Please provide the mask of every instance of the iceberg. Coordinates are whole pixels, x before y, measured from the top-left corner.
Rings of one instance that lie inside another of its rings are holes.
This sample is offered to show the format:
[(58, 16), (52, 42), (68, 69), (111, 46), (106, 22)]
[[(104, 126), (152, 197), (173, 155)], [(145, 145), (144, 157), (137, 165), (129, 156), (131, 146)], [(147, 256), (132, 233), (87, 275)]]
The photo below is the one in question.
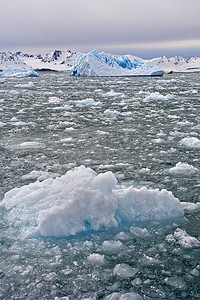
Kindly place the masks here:
[[(149, 190), (146, 188), (137, 189), (133, 187), (125, 188), (117, 184), (117, 180), (114, 174), (110, 171), (98, 174), (91, 169), (84, 166), (76, 167), (60, 177), (54, 178), (48, 178), (41, 182), (37, 181), (21, 187), (12, 189), (6, 193), (0, 205), (4, 207), (7, 211), (7, 218), (10, 226), (18, 228), (24, 237), (37, 237), (42, 236), (65, 237), (90, 230), (98, 231), (107, 228), (112, 228), (126, 224), (131, 225), (135, 222), (159, 221), (183, 217), (183, 210), (178, 199), (174, 197), (172, 193), (165, 190)], [(110, 244), (107, 242), (106, 249), (110, 248)], [(121, 242), (120, 245), (116, 244), (115, 247), (120, 248)]]
[(0, 73), (0, 77), (20, 77), (18, 78), (27, 77), (39, 77), (39, 74), (36, 72), (30, 69), (26, 69), (18, 67), (19, 66), (11, 65), (8, 66), (8, 65), (4, 68), (3, 72)]
[(118, 58), (112, 55), (103, 53), (98, 53), (96, 49), (86, 54), (80, 53), (76, 54), (73, 66), (70, 72), (70, 75), (75, 76), (162, 76), (165, 72), (155, 65), (148, 64), (150, 63), (145, 63), (136, 59), (135, 58), (132, 62), (127, 56), (123, 56)]

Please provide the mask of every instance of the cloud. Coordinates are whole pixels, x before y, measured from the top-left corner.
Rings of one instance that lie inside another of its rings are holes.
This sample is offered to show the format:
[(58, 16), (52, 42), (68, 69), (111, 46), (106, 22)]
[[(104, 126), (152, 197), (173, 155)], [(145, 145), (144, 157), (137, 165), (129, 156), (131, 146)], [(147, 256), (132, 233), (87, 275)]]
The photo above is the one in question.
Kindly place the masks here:
[(1, 2), (1, 8), (0, 29), (2, 27), (0, 39), (0, 47), (11, 46), (38, 46), (68, 45), (81, 46), (85, 47), (91, 45), (106, 45), (137, 45), (144, 44), (148, 45), (176, 41), (195, 40), (199, 39), (200, 23), (199, 13), (200, 9), (200, 0), (194, 0), (112, 0), (69, 0), (7, 0)]

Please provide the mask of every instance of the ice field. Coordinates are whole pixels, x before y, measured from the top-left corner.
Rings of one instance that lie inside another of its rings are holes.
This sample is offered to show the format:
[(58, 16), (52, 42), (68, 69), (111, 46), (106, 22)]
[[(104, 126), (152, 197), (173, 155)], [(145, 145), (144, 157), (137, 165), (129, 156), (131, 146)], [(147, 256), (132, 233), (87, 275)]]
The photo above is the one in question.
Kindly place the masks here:
[(74, 77), (62, 72), (39, 72), (40, 77), (10, 78), (1, 78), (0, 83), (0, 148), (1, 152), (0, 169), (0, 233), (1, 237), (0, 292), (0, 299), (59, 299), (72, 300), (76, 299), (89, 300), (103, 299), (107, 300), (150, 299), (200, 299), (200, 192), (200, 77), (198, 73), (165, 75), (162, 79), (150, 77)]

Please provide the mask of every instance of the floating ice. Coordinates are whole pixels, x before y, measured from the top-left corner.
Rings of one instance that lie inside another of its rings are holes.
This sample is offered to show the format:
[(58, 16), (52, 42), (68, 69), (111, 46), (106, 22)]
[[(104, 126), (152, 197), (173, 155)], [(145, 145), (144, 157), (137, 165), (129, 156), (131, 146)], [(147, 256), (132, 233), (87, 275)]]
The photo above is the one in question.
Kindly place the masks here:
[(168, 242), (177, 243), (183, 247), (184, 248), (193, 248), (200, 247), (200, 241), (194, 237), (190, 236), (186, 231), (179, 228), (177, 228), (174, 233), (167, 236), (166, 239)]
[(56, 107), (52, 108), (57, 111), (61, 111), (72, 110), (72, 107), (69, 105), (64, 105), (66, 106)]
[(155, 220), (160, 221), (171, 218), (182, 217), (183, 213), (179, 200), (172, 195), (172, 193), (165, 190), (147, 190), (146, 188), (136, 189), (132, 187), (128, 188), (117, 186), (117, 180), (112, 172), (108, 172), (98, 175), (92, 169), (81, 166), (69, 171), (64, 175), (55, 179), (47, 179), (42, 182), (37, 182), (14, 189), (6, 193), (1, 204), (8, 210), (7, 215), (9, 223), (15, 227), (19, 227), (23, 234), (27, 236), (54, 236), (58, 237), (65, 236), (74, 235), (79, 232), (90, 230), (97, 230), (125, 224), (131, 224), (137, 221), (148, 221)]
[(96, 265), (100, 265), (104, 264), (104, 255), (102, 255), (95, 253), (93, 253), (89, 255), (88, 258), (87, 258), (90, 263)]
[(35, 88), (36, 87), (34, 83), (32, 82), (30, 82), (26, 84), (21, 84), (15, 85), (15, 87), (20, 88)]
[(169, 94), (165, 96), (159, 93), (160, 92), (154, 92), (156, 93), (152, 93), (144, 99), (144, 102), (146, 102), (154, 100), (175, 100), (175, 98), (171, 95)]
[(1, 122), (0, 123), (0, 128), (6, 126), (8, 124)]
[(157, 80), (157, 83), (177, 83), (177, 80), (173, 79), (169, 80)]
[(104, 241), (102, 244), (102, 251), (108, 253), (118, 253), (121, 249), (122, 251), (123, 245), (120, 241)]
[(104, 114), (108, 117), (112, 118), (123, 117), (126, 115), (118, 111), (114, 110), (106, 109), (104, 112)]
[(55, 175), (59, 176), (57, 175), (59, 174), (54, 174), (44, 171), (38, 171), (34, 170), (32, 171), (28, 174), (22, 176), (22, 179), (25, 180), (35, 180), (42, 181), (48, 178), (56, 177)]
[(125, 97), (124, 93), (116, 92), (112, 90), (111, 91), (104, 94), (104, 96), (109, 97)]
[(136, 268), (134, 268), (124, 263), (116, 265), (113, 271), (114, 275), (117, 275), (121, 277), (126, 278), (134, 277), (138, 271), (138, 269)]
[(200, 209), (200, 202), (195, 203), (187, 202), (181, 202), (181, 207), (182, 207), (184, 211), (191, 211), (189, 212), (194, 211), (199, 211)]
[(63, 100), (57, 97), (53, 96), (54, 97), (49, 97), (49, 98), (48, 102), (53, 104), (57, 104), (61, 102), (62, 100), (63, 102)]
[(104, 298), (106, 300), (140, 300), (144, 299), (137, 293), (135, 292), (123, 293), (115, 292), (109, 295)]
[(0, 78), (0, 83), (5, 83), (7, 80), (4, 78)]
[(39, 77), (38, 73), (34, 72), (36, 71), (20, 68), (19, 67), (12, 65), (8, 65), (10, 66), (5, 66), (4, 71), (0, 73), (0, 77), (21, 77), (19, 78), (24, 77)]
[(157, 66), (142, 62), (136, 59), (135, 58), (133, 62), (129, 60), (129, 58), (125, 56), (118, 58), (109, 54), (102, 53), (98, 53), (96, 50), (92, 50), (92, 51), (86, 54), (80, 53), (76, 54), (74, 61), (73, 67), (71, 70), (70, 74), (76, 76), (162, 76), (164, 72)]
[(21, 149), (22, 148), (26, 149), (33, 148), (38, 148), (43, 147), (43, 144), (39, 142), (24, 142), (19, 145)]
[(198, 171), (198, 169), (194, 167), (193, 166), (186, 163), (182, 163), (180, 162), (175, 165), (177, 166), (169, 169), (169, 170), (171, 174), (183, 174), (188, 175)]
[(186, 137), (180, 141), (180, 143), (190, 148), (200, 148), (200, 140), (198, 138), (194, 137)]
[(88, 99), (84, 99), (82, 100), (76, 101), (77, 106), (101, 106), (103, 105), (102, 102), (98, 101), (99, 102), (95, 102), (94, 99), (90, 98), (86, 98)]

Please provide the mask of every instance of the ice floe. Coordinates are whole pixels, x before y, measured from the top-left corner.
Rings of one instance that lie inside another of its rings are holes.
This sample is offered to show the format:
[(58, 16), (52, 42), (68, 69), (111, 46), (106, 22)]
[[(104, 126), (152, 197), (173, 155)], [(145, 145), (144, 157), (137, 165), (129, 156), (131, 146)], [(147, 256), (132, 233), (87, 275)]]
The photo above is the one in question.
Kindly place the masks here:
[(30, 82), (26, 84), (21, 84), (15, 85), (15, 87), (20, 88), (35, 88), (36, 87), (34, 83), (32, 82)]
[(24, 77), (38, 77), (39, 75), (38, 73), (32, 70), (24, 69), (25, 68), (20, 68), (14, 65), (8, 65), (10, 66), (5, 66), (4, 71), (0, 73), (0, 77), (21, 77), (19, 78)]
[(159, 93), (160, 92), (155, 92), (153, 93), (152, 93), (148, 96), (146, 98), (145, 97), (143, 101), (146, 102), (156, 100), (154, 101), (159, 100), (175, 100), (174, 96), (170, 94), (165, 95), (165, 96)]
[[(1, 204), (8, 210), (7, 215), (9, 223), (16, 227), (20, 227), (23, 234), (27, 236), (54, 236), (58, 237), (65, 236), (74, 235), (79, 232), (90, 230), (98, 230), (104, 228), (116, 227), (121, 224), (133, 224), (133, 222), (138, 222), (155, 220), (160, 221), (171, 218), (182, 217), (183, 213), (179, 200), (172, 195), (172, 193), (165, 190), (149, 190), (146, 188), (137, 189), (132, 187), (124, 188), (117, 185), (117, 179), (111, 171), (97, 175), (92, 169), (81, 166), (69, 171), (64, 175), (55, 179), (50, 178), (40, 182), (39, 181), (13, 189), (5, 194), (4, 198)], [(137, 230), (135, 228), (132, 232), (138, 235), (149, 236), (145, 229)], [(122, 242), (118, 242), (114, 247), (121, 247)], [(31, 147), (34, 145), (25, 143), (25, 147)], [(109, 242), (103, 246), (109, 248)]]
[(186, 137), (180, 141), (181, 144), (186, 146), (190, 148), (200, 148), (200, 140), (198, 138), (194, 137)]
[(200, 247), (200, 241), (196, 238), (189, 235), (186, 231), (179, 228), (177, 228), (174, 233), (167, 236), (166, 239), (169, 242), (176, 243), (183, 247), (184, 248), (193, 248)]
[(183, 174), (188, 175), (193, 173), (198, 172), (198, 169), (194, 167), (193, 166), (186, 163), (184, 163), (178, 162), (175, 167), (169, 169), (170, 173), (173, 174)]

